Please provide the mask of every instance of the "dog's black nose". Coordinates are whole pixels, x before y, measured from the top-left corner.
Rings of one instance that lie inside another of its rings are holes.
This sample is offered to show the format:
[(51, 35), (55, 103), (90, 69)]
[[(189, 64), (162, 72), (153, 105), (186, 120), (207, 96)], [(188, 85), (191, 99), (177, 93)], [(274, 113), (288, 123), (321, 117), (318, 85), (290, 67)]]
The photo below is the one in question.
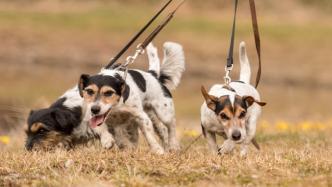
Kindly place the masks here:
[(241, 136), (241, 135), (240, 131), (236, 130), (232, 133), (232, 139), (236, 141), (239, 140), (240, 140)]
[(96, 105), (95, 105), (91, 107), (91, 112), (94, 114), (98, 114), (99, 113), (101, 109), (100, 106)]
[(25, 148), (27, 149), (25, 150), (31, 151), (33, 147), (34, 146), (30, 143), (26, 143)]

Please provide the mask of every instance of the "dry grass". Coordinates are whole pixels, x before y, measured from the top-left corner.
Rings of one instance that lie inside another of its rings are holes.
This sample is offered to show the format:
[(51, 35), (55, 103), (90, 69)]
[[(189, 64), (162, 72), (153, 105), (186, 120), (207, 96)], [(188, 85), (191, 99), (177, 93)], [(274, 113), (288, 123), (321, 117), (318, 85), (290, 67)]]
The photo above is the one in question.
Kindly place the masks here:
[[(262, 147), (262, 152), (252, 151), (247, 158), (239, 158), (237, 153), (220, 158), (209, 154), (203, 139), (198, 142), (184, 155), (170, 154), (159, 156), (149, 154), (144, 142), (139, 150), (133, 152), (109, 151), (102, 150), (99, 146), (79, 147), (72, 151), (58, 150), (51, 152), (36, 152), (30, 153), (23, 150), (22, 118), (17, 113), (26, 115), (29, 108), (38, 108), (48, 104), (76, 83), (80, 74), (97, 72), (100, 68), (155, 11), (162, 2), (149, 0), (110, 0), (88, 1), (36, 0), (28, 1), (16, 0), (14, 1), (0, 1), (0, 79), (0, 136), (7, 135), (0, 138), (0, 186), (122, 186), (154, 186), (158, 185), (185, 186), (332, 186), (332, 153), (331, 122), (326, 121), (331, 119), (331, 60), (332, 26), (331, 1), (297, 0), (280, 2), (273, 0), (257, 1), (257, 5), (263, 49), (263, 79), (259, 88), (263, 99), (269, 103), (264, 109), (258, 137)], [(164, 41), (171, 40), (183, 44), (187, 61), (187, 68), (180, 86), (174, 94), (177, 116), (179, 137), (184, 148), (200, 132), (199, 119), (199, 110), (202, 100), (199, 89), (202, 84), (208, 87), (214, 83), (222, 81), (223, 70), (228, 44), (231, 25), (231, 4), (229, 0), (191, 0), (186, 3), (176, 17), (158, 37), (155, 42), (159, 48)], [(248, 8), (246, 1), (240, 1), (237, 32), (237, 42), (244, 39), (248, 45), (248, 52), (254, 69), (256, 62)], [(134, 66), (146, 69), (145, 57), (141, 57)], [(12, 111), (8, 111), (10, 105), (15, 105)]]
[[(332, 185), (332, 148), (331, 127), (322, 131), (316, 130), (291, 132), (271, 127), (267, 129), (259, 128), (258, 139), (263, 149), (258, 153), (252, 146), (251, 151), (247, 158), (240, 158), (237, 149), (233, 154), (220, 157), (209, 154), (204, 139), (200, 139), (185, 154), (173, 153), (160, 156), (148, 153), (146, 146), (141, 144), (140, 148), (135, 151), (102, 150), (96, 142), (96, 146), (79, 146), (73, 150), (67, 151), (60, 149), (50, 152), (28, 152), (24, 150), (22, 140), (15, 141), (5, 146), (0, 144), (0, 186), (92, 186), (159, 186), (170, 185), (199, 186), (203, 185), (208, 186), (241, 186), (245, 185), (254, 186), (328, 186)], [(184, 148), (193, 138), (189, 133), (182, 132), (181, 139)]]

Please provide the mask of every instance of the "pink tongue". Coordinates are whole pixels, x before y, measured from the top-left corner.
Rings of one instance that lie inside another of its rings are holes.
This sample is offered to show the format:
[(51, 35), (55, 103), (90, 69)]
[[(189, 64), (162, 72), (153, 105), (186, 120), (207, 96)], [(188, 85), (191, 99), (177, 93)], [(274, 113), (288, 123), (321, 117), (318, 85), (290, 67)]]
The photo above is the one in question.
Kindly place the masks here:
[(102, 115), (98, 116), (96, 116), (90, 119), (90, 125), (92, 128), (96, 128), (98, 126), (103, 123), (104, 119), (104, 116)]

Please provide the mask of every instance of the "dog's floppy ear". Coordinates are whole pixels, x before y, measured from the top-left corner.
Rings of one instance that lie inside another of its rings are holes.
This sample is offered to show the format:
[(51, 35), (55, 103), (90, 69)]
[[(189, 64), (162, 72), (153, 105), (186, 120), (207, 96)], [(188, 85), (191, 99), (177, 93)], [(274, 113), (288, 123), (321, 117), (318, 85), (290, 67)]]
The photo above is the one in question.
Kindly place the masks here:
[(261, 102), (256, 100), (251, 96), (243, 96), (243, 99), (247, 106), (248, 107), (249, 107), (254, 103), (256, 103), (261, 106), (265, 106), (267, 104), (265, 102)]
[(123, 97), (123, 102), (125, 103), (129, 96), (130, 90), (130, 88), (122, 78), (120, 85), (121, 83), (121, 97)]
[(79, 91), (80, 96), (83, 97), (83, 91), (86, 86), (87, 86), (87, 82), (88, 82), (90, 76), (87, 74), (82, 74), (80, 77), (78, 85)]
[(34, 112), (34, 110), (30, 110), (29, 115), (30, 117)]
[(202, 94), (205, 99), (207, 105), (211, 110), (215, 111), (217, 102), (218, 102), (218, 98), (214, 96), (208, 94), (204, 86), (201, 86), (201, 90)]
[(76, 123), (75, 116), (68, 111), (59, 109), (57, 109), (53, 111), (52, 112), (51, 114), (54, 119), (55, 119), (58, 124), (57, 124), (56, 128), (58, 128), (68, 133), (70, 133), (73, 128), (75, 124), (74, 125), (75, 121)]

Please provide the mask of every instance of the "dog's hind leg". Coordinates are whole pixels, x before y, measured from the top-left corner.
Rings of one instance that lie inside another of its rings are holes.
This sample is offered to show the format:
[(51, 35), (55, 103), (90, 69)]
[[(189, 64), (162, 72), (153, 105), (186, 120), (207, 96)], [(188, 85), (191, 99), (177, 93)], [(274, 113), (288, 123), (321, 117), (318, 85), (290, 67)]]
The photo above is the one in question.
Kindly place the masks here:
[(164, 102), (157, 101), (152, 104), (154, 110), (156, 114), (162, 123), (167, 127), (168, 131), (168, 142), (170, 150), (179, 150), (180, 148), (180, 146), (176, 136), (176, 123), (175, 116), (174, 105), (172, 99), (166, 99), (168, 100), (164, 100)]
[(154, 131), (152, 122), (147, 114), (142, 110), (143, 111), (137, 111), (137, 115), (139, 116), (137, 120), (139, 121), (139, 126), (149, 145), (153, 153), (162, 154), (164, 153), (164, 150), (160, 145), (156, 139), (154, 135)]
[(148, 115), (152, 121), (154, 129), (156, 133), (160, 139), (162, 143), (165, 150), (167, 150), (169, 149), (168, 140), (168, 130), (166, 126), (161, 122), (153, 110), (148, 110), (146, 111)]

